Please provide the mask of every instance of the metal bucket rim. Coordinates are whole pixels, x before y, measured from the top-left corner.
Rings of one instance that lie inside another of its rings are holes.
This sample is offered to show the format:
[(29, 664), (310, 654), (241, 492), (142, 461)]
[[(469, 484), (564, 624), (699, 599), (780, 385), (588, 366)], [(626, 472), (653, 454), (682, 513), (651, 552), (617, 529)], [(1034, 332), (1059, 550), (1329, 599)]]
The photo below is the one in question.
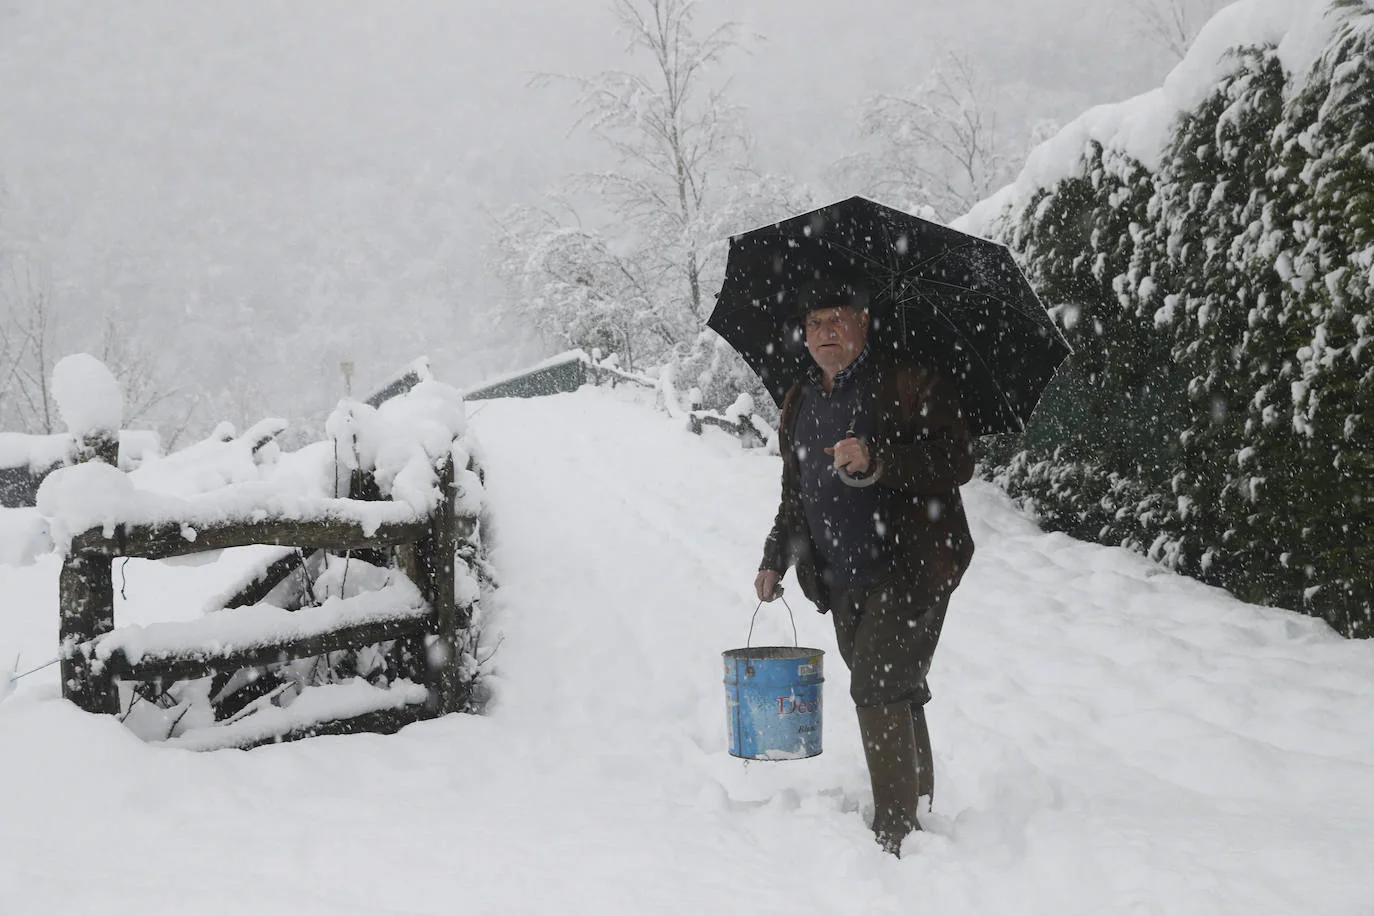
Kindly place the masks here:
[(775, 661), (787, 661), (814, 658), (825, 654), (824, 650), (806, 647), (786, 646), (757, 646), (722, 651), (723, 658), (730, 660)]

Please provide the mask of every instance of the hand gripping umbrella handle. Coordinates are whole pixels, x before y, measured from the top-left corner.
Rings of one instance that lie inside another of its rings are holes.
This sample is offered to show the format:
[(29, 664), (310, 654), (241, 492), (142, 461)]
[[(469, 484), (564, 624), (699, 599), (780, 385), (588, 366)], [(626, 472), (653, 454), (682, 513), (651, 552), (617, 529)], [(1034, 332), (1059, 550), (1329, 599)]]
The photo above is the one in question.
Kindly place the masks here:
[[(794, 647), (799, 647), (799, 643), (794, 614), (785, 599), (779, 596), (788, 612), (794, 634)], [(757, 615), (764, 602), (760, 600), (751, 619), (750, 629), (745, 647), (752, 648), (752, 635)]]
[(842, 482), (846, 485), (853, 488), (864, 488), (874, 485), (877, 481), (877, 475), (871, 474), (862, 478), (855, 477), (851, 475), (843, 469), (837, 469), (838, 474)]
[[(850, 475), (844, 468), (837, 468), (837, 473), (844, 484), (852, 488), (864, 488), (874, 485), (877, 481), (877, 476), (871, 467), (868, 476), (861, 478)], [(846, 432), (846, 438), (859, 438), (855, 428), (857, 424), (857, 410), (855, 417), (851, 422)]]

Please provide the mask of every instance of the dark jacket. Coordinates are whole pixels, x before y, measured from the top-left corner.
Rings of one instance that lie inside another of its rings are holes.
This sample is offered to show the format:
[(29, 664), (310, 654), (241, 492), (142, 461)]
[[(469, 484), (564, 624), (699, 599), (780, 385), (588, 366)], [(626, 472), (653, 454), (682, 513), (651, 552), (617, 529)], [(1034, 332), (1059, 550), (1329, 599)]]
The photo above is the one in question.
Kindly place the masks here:
[[(924, 366), (881, 361), (875, 366), (878, 386), (876, 432), (869, 446), (879, 486), (890, 490), (888, 516), (894, 568), (883, 578), (900, 580), (931, 594), (956, 587), (972, 557), (973, 545), (958, 488), (971, 479), (973, 471), (972, 445), (954, 386), (934, 370)], [(783, 459), (782, 492), (778, 513), (766, 541), (760, 568), (782, 571), (794, 565), (803, 593), (823, 612), (830, 609), (830, 597), (818, 575), (811, 537), (800, 495), (800, 465), (792, 442), (802, 397), (810, 381), (795, 383), (784, 401), (779, 426), (779, 448)]]

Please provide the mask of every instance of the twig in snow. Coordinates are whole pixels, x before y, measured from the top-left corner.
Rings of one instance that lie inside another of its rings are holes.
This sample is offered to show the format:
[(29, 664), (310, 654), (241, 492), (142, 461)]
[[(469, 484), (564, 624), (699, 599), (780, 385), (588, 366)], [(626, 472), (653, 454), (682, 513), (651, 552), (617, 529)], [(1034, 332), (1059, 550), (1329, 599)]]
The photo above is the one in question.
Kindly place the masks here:
[(496, 653), (504, 641), (504, 634), (498, 640), (496, 644), (484, 658), (478, 659), (477, 664), (480, 667), (486, 664)]
[(169, 728), (167, 734), (163, 740), (170, 740), (180, 722), (191, 709), (193, 705), (187, 700), (185, 709), (178, 715)]

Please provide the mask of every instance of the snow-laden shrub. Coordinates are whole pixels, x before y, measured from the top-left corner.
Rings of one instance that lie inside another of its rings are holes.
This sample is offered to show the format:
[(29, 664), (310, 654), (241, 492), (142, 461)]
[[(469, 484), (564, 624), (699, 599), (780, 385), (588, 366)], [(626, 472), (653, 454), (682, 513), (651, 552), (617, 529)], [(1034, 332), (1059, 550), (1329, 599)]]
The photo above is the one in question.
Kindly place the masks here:
[(742, 394), (747, 394), (752, 400), (754, 412), (775, 426), (779, 413), (769, 392), (749, 366), (729, 344), (713, 331), (707, 330), (695, 338), (691, 345), (676, 348), (668, 361), (675, 384), (683, 390), (698, 389), (700, 394), (698, 408), (723, 413), (728, 411)]
[(1209, 92), (1173, 122), (1158, 160), (1147, 165), (1123, 151), (1093, 142), (1071, 176), (1052, 183), (1011, 211), (999, 227), (1076, 350), (1023, 436), (984, 444), (983, 469), (1034, 510), (1048, 527), (1135, 549), (1250, 600), (1314, 613), (1347, 635), (1374, 635), (1374, 511), (1369, 492), (1374, 473), (1374, 97), (1374, 17), (1364, 3), (1343, 3), (1326, 15), (1342, 16), (1313, 64), (1294, 70), (1282, 44), (1263, 44), (1231, 50)]

